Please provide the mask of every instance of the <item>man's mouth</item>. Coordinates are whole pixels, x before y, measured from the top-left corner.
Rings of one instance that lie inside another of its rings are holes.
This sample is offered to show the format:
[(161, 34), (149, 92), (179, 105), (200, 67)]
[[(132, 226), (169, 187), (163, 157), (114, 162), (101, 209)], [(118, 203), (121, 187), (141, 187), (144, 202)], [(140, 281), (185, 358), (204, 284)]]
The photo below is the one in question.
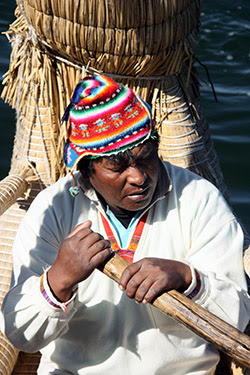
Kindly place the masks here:
[(127, 197), (131, 198), (132, 199), (141, 199), (147, 196), (149, 192), (149, 187), (142, 189), (140, 189), (136, 190), (128, 194), (127, 193)]

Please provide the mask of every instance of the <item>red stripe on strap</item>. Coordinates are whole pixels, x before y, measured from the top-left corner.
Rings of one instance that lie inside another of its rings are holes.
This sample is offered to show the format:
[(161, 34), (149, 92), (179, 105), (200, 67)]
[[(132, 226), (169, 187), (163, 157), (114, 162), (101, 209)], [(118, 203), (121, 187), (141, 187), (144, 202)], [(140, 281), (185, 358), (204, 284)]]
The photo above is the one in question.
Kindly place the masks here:
[(148, 213), (149, 212), (145, 212), (141, 218), (139, 220), (137, 224), (129, 245), (127, 249), (121, 249), (118, 244), (113, 233), (109, 223), (102, 213), (100, 213), (104, 228), (108, 238), (111, 242), (111, 246), (114, 251), (129, 261), (132, 262), (134, 257), (134, 254), (138, 246), (143, 230), (145, 224), (147, 219)]

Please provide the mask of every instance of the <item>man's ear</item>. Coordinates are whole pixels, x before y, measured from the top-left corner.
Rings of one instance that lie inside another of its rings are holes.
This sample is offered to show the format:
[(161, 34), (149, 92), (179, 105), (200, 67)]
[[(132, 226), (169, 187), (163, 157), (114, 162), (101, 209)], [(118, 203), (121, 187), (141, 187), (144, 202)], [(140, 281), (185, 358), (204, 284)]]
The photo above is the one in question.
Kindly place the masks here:
[(83, 179), (85, 180), (89, 180), (89, 172), (87, 170), (83, 169), (81, 170), (80, 171), (80, 172), (82, 176)]

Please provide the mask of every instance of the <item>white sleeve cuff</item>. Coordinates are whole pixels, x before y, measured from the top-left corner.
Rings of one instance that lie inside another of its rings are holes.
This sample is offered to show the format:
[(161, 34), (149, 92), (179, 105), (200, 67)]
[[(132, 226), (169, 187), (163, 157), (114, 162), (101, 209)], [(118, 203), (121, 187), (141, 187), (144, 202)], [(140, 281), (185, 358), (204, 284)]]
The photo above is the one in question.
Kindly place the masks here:
[(56, 299), (50, 289), (47, 279), (47, 270), (46, 270), (40, 279), (40, 289), (41, 293), (48, 303), (53, 307), (62, 309), (64, 312), (66, 316), (67, 314), (67, 309), (68, 307), (75, 298), (77, 294), (77, 289), (74, 291), (73, 292), (71, 297), (68, 301), (64, 302), (61, 302)]
[(201, 273), (196, 270), (190, 262), (188, 264), (190, 268), (192, 276), (192, 280), (190, 285), (189, 286), (183, 293), (185, 296), (193, 300), (196, 299), (198, 299), (202, 292), (203, 292), (204, 286), (203, 278)]

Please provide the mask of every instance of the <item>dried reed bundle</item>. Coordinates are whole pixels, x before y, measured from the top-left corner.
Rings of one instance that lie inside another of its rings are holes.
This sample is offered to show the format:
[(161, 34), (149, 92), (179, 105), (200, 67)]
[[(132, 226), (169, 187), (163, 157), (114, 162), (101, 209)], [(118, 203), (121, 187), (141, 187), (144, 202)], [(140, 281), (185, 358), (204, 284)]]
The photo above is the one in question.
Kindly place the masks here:
[[(166, 75), (181, 72), (183, 63), (192, 56), (195, 43), (195, 38), (199, 24), (200, 0), (180, 0), (176, 2), (168, 0), (149, 0), (145, 2), (138, 0), (122, 0), (118, 2), (113, 0), (94, 1), (68, 0), (60, 1), (59, 7), (56, 0), (39, 1), (27, 0), (19, 0), (18, 4), (24, 13), (29, 24), (33, 26), (38, 37), (47, 43), (53, 50), (69, 55), (73, 58), (86, 64), (92, 58), (93, 66), (102, 71), (126, 75)], [(65, 30), (64, 34), (60, 30)]]
[(19, 166), (19, 170), (17, 169), (15, 174), (10, 175), (0, 182), (0, 216), (13, 204), (17, 201), (17, 199), (23, 196), (28, 192), (29, 187), (29, 183), (37, 178), (33, 176), (33, 172), (30, 166), (20, 165)]
[(26, 180), (21, 176), (17, 175), (13, 175), (8, 177), (7, 177), (3, 180), (0, 183), (0, 215), (2, 215), (10, 206), (16, 202), (16, 200), (26, 192), (28, 188), (28, 184)]
[[(62, 160), (62, 155), (57, 153), (57, 146), (62, 151), (62, 145), (65, 140), (65, 134), (60, 123), (60, 115), (65, 107), (70, 95), (65, 95), (65, 84), (67, 80), (63, 82), (53, 66), (53, 62), (48, 55), (35, 46), (30, 38), (22, 34), (24, 30), (28, 32), (27, 25), (22, 17), (19, 17), (13, 27), (15, 38), (13, 41), (12, 61), (10, 70), (7, 78), (8, 84), (3, 91), (3, 95), (10, 99), (10, 103), (17, 112), (17, 124), (14, 149), (12, 157), (11, 172), (19, 168), (20, 163), (34, 166), (37, 175), (37, 179), (47, 186), (56, 181), (58, 177), (64, 175), (65, 171)], [(20, 34), (16, 33), (16, 28), (21, 30)], [(61, 90), (61, 95), (58, 94), (58, 89)], [(64, 70), (63, 65), (60, 69)]]
[[(79, 62), (74, 61), (74, 66), (71, 65), (72, 59), (63, 61), (38, 39), (30, 35), (30, 30), (24, 16), (20, 14), (8, 33), (13, 42), (10, 70), (5, 76), (3, 96), (10, 104), (20, 112), (12, 164), (12, 170), (16, 169), (16, 161), (25, 155), (36, 164), (36, 168), (39, 172), (39, 177), (46, 186), (60, 177), (66, 173), (62, 161), (62, 146), (66, 137), (66, 129), (59, 123), (74, 88), (81, 75), (81, 66)], [(208, 127), (200, 106), (198, 84), (194, 69), (182, 63), (182, 72), (179, 76), (172, 74), (165, 77), (153, 76), (137, 77), (131, 76), (122, 76), (112, 73), (115, 79), (128, 85), (150, 104), (161, 136), (161, 142), (160, 153), (163, 159), (168, 160), (175, 164), (191, 169), (210, 180), (226, 195), (226, 190), (215, 152), (212, 145)], [(179, 65), (172, 61), (173, 68)], [(127, 67), (127, 60), (122, 63)], [(30, 58), (23, 60), (24, 55)]]

